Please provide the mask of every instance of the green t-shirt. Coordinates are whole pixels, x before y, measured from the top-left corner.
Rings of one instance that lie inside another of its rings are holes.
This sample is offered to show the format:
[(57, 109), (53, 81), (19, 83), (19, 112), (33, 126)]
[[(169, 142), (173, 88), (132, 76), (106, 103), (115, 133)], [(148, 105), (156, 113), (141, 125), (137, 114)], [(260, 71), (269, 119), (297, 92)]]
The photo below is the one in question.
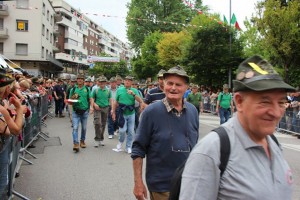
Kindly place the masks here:
[(96, 89), (92, 92), (91, 98), (92, 97), (94, 99), (96, 104), (100, 107), (105, 107), (109, 106), (109, 100), (112, 96), (111, 92), (110, 90), (106, 88), (102, 89), (100, 87)]
[(197, 91), (194, 95), (191, 91), (191, 94), (190, 92), (187, 98), (187, 101), (191, 103), (196, 107), (199, 107), (200, 103), (201, 100), (202, 102), (202, 97), (200, 93), (198, 92)]
[[(135, 97), (132, 95), (127, 93), (127, 91), (126, 87), (119, 87), (116, 92), (116, 100), (119, 104), (132, 105), (134, 106), (135, 102)], [(127, 109), (122, 113), (125, 115), (130, 115), (134, 113), (135, 111), (136, 110), (131, 111), (128, 109)], [(134, 88), (131, 87), (130, 90), (132, 90), (134, 93), (135, 94), (139, 96), (138, 90)]]
[(89, 89), (85, 86), (83, 86), (80, 88), (79, 89), (77, 85), (72, 89), (71, 90), (69, 96), (70, 99), (72, 95), (76, 93), (79, 95), (79, 102), (73, 103), (73, 109), (76, 109), (85, 110), (89, 109), (89, 103), (90, 93)]
[(232, 99), (232, 97), (230, 93), (226, 93), (220, 92), (218, 96), (218, 101), (220, 101), (219, 103), (220, 107), (227, 109), (230, 108), (231, 103)]

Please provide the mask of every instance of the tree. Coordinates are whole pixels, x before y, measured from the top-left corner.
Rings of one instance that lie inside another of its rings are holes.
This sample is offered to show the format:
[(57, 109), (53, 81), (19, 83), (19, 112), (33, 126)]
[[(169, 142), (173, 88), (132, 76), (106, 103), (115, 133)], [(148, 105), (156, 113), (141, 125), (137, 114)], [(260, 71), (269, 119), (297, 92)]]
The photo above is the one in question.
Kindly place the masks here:
[(262, 2), (257, 5), (257, 16), (254, 20), (260, 32), (264, 39), (264, 43), (265, 45), (271, 53), (272, 57), (272, 61), (276, 63), (278, 66), (282, 66), (285, 72), (285, 80), (289, 82), (288, 74), (289, 68), (294, 65), (300, 55), (300, 30), (299, 26), (300, 12), (299, 14), (300, 6), (300, 1), (289, 1), (267, 0)]
[[(194, 82), (213, 86), (214, 85), (218, 86), (223, 84), (227, 82), (228, 78), (228, 71), (229, 67), (237, 67), (239, 63), (243, 60), (242, 53), (242, 48), (241, 43), (237, 37), (237, 33), (233, 28), (220, 26), (219, 24), (212, 21), (205, 16), (199, 15), (193, 19), (192, 24), (197, 25), (198, 28), (192, 28), (189, 30), (191, 33), (192, 39), (187, 45), (184, 58), (185, 58), (184, 62), (186, 66), (188, 73), (193, 75), (192, 79)], [(231, 45), (229, 45), (229, 34), (232, 34), (232, 41)], [(214, 16), (215, 19), (219, 16)]]
[(156, 76), (156, 75), (161, 68), (161, 67), (158, 63), (158, 59), (157, 50), (156, 46), (161, 39), (162, 38), (162, 34), (158, 31), (156, 31), (145, 38), (145, 42), (143, 44), (141, 48), (141, 56), (137, 57), (136, 61), (132, 63), (134, 63), (133, 69), (135, 74), (141, 79), (144, 79), (148, 77), (152, 77)]
[[(139, 53), (141, 47), (144, 42), (145, 37), (156, 31), (165, 32), (172, 32), (176, 31), (179, 32), (182, 28), (182, 24), (184, 24), (190, 19), (197, 14), (195, 11), (188, 7), (180, 0), (132, 0), (127, 6), (129, 10), (127, 16), (126, 20), (127, 26), (127, 33), (128, 39), (131, 43), (133, 48)], [(196, 0), (197, 6), (198, 8), (202, 4), (202, 0)]]
[(182, 63), (183, 57), (182, 59), (184, 48), (186, 43), (191, 39), (189, 34), (185, 31), (182, 31), (178, 33), (177, 32), (169, 33), (163, 33), (163, 39), (157, 44), (158, 54), (159, 64), (166, 69), (169, 68), (173, 67)]
[(103, 75), (109, 79), (112, 77), (116, 76), (117, 74), (123, 77), (124, 77), (129, 74), (129, 70), (128, 69), (125, 61), (123, 60), (122, 59), (119, 63), (115, 63), (99, 62), (96, 63), (94, 68), (93, 69), (89, 69), (89, 75), (93, 75), (96, 77)]

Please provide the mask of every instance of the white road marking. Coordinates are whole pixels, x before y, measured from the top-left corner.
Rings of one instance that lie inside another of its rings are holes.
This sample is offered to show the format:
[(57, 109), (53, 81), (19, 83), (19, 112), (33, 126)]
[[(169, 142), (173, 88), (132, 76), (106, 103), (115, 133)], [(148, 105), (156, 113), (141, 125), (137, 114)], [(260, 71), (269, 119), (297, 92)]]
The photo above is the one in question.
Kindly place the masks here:
[(292, 150), (299, 151), (300, 153), (300, 145), (289, 144), (281, 143), (282, 147)]

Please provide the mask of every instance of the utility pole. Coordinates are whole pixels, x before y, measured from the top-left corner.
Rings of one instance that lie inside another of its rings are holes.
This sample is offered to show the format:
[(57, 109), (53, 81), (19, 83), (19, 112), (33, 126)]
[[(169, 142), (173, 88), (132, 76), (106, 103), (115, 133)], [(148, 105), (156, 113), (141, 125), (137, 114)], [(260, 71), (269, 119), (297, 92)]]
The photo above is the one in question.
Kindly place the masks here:
[[(231, 55), (232, 41), (231, 26), (231, 14), (232, 16), (231, 11), (231, 0), (229, 0), (229, 51), (230, 61), (231, 59)], [(233, 89), (231, 87), (231, 79), (232, 81), (231, 75), (232, 67), (230, 63), (228, 71), (228, 84), (229, 88)]]

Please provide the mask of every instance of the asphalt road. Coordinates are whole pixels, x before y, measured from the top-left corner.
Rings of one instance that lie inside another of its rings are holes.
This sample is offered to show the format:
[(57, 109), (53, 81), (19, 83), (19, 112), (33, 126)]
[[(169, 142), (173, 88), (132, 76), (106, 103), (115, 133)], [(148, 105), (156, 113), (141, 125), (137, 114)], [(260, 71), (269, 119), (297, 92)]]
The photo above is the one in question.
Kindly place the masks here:
[[(118, 153), (111, 150), (116, 146), (118, 141), (116, 137), (109, 140), (105, 135), (105, 147), (93, 148), (94, 127), (93, 129), (92, 118), (91, 116), (88, 122), (87, 141), (88, 148), (82, 149), (76, 155), (72, 150), (72, 137), (70, 124), (68, 118), (54, 118), (47, 121), (47, 128), (43, 128), (43, 132), (48, 132), (51, 137), (47, 142), (40, 139), (36, 143), (37, 149), (30, 150), (39, 158), (35, 159), (29, 156), (25, 156), (35, 164), (31, 165), (24, 162), (20, 169), (20, 177), (16, 179), (15, 183), (14, 190), (32, 200), (87, 200), (131, 200), (135, 199), (133, 193), (133, 182), (132, 161), (129, 155), (123, 151)], [(280, 134), (276, 134), (283, 147), (284, 154), (290, 165), (293, 171), (294, 187), (294, 200), (300, 200), (300, 161), (299, 157), (300, 153), (300, 140), (292, 136)], [(219, 125), (219, 120), (217, 116), (213, 116), (209, 114), (202, 114), (200, 120), (200, 139), (211, 130)], [(20, 199), (16, 197), (13, 199)]]

